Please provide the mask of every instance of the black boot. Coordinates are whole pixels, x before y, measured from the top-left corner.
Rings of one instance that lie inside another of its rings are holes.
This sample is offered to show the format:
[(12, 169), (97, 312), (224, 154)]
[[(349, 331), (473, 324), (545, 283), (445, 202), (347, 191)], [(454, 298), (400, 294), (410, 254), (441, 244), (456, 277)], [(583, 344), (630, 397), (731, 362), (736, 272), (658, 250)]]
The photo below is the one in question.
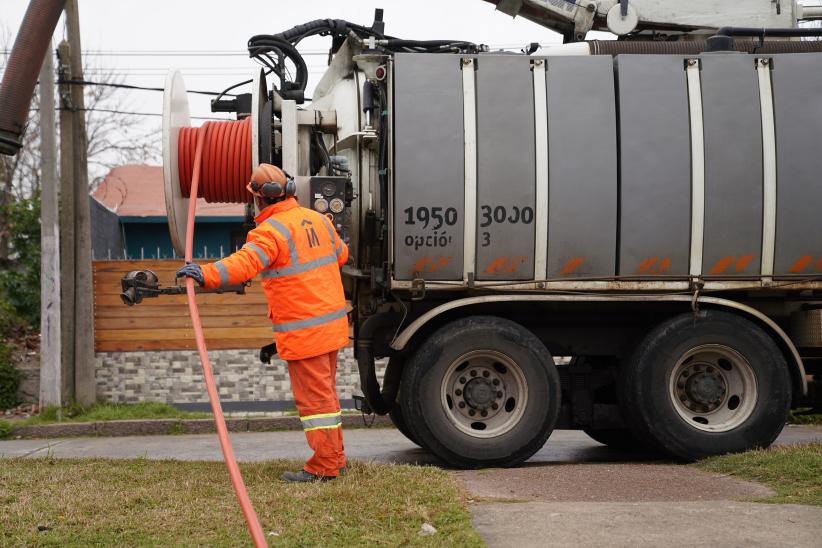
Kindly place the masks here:
[(310, 473), (304, 470), (301, 470), (297, 472), (286, 472), (281, 476), (281, 480), (287, 482), (302, 483), (306, 483), (328, 481), (335, 479), (335, 476), (318, 476)]

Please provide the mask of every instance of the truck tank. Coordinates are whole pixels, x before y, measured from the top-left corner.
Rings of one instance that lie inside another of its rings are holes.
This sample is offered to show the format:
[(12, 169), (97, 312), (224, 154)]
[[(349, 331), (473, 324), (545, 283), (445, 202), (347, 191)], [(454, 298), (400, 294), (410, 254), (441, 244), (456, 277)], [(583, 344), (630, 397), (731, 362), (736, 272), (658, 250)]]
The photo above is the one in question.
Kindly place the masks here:
[(761, 280), (803, 278), (822, 275), (822, 194), (816, 150), (822, 139), (822, 53), (761, 55), (724, 52), (681, 55), (564, 56), (397, 54), (393, 57), (393, 264), (396, 283), (423, 279), (429, 287), (511, 282), (547, 282), (569, 280)]

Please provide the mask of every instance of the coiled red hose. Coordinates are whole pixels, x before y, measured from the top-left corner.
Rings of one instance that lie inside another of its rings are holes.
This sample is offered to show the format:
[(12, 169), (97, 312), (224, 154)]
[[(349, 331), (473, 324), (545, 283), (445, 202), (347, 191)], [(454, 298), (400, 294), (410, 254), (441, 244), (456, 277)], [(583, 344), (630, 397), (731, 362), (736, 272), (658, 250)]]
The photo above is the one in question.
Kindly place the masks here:
[(198, 128), (190, 127), (180, 129), (178, 140), (178, 167), (181, 191), (184, 196), (191, 195), (192, 182), (196, 157), (196, 148), (199, 142), (203, 142), (203, 148), (199, 184), (196, 197), (203, 198), (208, 202), (246, 203), (249, 198), (246, 186), (251, 176), (251, 118), (239, 121), (209, 122)]
[[(186, 131), (190, 135), (184, 141), (181, 130), (180, 142), (194, 147), (186, 149), (192, 153), (188, 182), (189, 205), (186, 235), (185, 262), (191, 262), (193, 255), (193, 242), (197, 197), (225, 197), (234, 196), (227, 181), (230, 174), (221, 168), (228, 166), (232, 147), (236, 144), (229, 135), (236, 135), (237, 128), (250, 129), (250, 123), (244, 122), (232, 122), (206, 123), (196, 131)], [(217, 433), (228, 472), (255, 547), (259, 548), (268, 546), (257, 515), (250, 500), (230, 442), (207, 350), (196, 300), (193, 278), (186, 278), (186, 288), (189, 310), (208, 394), (215, 421)], [(238, 157), (234, 172), (236, 176), (246, 170), (250, 173), (250, 131), (247, 139), (238, 145), (248, 144), (247, 161), (243, 162), (244, 156)], [(207, 174), (203, 181), (210, 190), (198, 195), (202, 174)], [(223, 154), (220, 145), (228, 145), (228, 153)], [(180, 157), (184, 156), (180, 148)], [(221, 176), (227, 177), (221, 182)], [(230, 201), (226, 200), (209, 200), (214, 201)]]

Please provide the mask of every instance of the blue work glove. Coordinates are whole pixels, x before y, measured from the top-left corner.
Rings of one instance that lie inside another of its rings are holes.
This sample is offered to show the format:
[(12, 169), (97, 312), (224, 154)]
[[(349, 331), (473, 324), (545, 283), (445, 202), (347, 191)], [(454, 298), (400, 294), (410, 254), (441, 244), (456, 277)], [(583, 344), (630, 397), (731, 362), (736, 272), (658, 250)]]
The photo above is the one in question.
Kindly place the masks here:
[(202, 270), (200, 265), (192, 263), (188, 263), (177, 271), (176, 278), (187, 277), (194, 279), (200, 286), (204, 286), (204, 278)]

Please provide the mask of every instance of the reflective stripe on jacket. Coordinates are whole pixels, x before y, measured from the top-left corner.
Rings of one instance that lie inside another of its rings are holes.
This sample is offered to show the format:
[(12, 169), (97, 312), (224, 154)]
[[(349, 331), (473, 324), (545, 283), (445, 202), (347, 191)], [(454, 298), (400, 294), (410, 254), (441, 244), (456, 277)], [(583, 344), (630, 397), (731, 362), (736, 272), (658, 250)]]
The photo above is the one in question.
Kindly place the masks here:
[(279, 354), (285, 360), (305, 359), (342, 348), (348, 344), (347, 308), (342, 285), (339, 267), (347, 261), (348, 250), (326, 217), (312, 210), (300, 207), (294, 198), (267, 207), (255, 220), (258, 226), (248, 234), (246, 245), (234, 254), (212, 264), (203, 266), (205, 286), (211, 288), (240, 283), (252, 278), (260, 272)]

